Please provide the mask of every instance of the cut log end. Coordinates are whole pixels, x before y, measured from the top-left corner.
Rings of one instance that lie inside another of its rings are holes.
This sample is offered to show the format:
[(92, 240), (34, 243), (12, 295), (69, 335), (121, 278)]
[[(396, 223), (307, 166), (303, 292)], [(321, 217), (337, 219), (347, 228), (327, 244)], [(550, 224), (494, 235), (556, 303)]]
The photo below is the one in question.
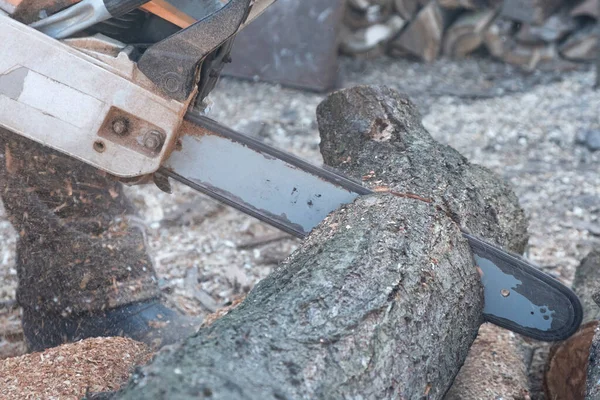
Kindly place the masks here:
[(588, 366), (588, 357), (590, 353), (590, 348), (595, 331), (598, 325), (598, 321), (592, 321), (582, 326), (578, 332), (565, 341), (553, 347), (549, 356), (549, 361), (544, 379), (544, 391), (548, 399), (584, 399), (586, 390), (586, 374)]
[(555, 345), (551, 350), (548, 364), (544, 379), (544, 391), (548, 399), (598, 399), (600, 394), (600, 388), (597, 384), (600, 378), (600, 339), (596, 333), (599, 325), (600, 309), (593, 299), (600, 288), (600, 252), (594, 251), (581, 261), (577, 269), (573, 285), (573, 289), (580, 299), (583, 307), (584, 323), (576, 334), (568, 339)]

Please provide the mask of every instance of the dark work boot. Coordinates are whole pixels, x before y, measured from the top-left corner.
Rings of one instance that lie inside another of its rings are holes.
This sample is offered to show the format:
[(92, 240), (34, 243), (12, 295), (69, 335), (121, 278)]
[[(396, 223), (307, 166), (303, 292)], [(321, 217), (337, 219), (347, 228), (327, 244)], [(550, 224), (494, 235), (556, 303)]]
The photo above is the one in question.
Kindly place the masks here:
[(30, 351), (41, 351), (47, 348), (92, 337), (105, 337), (118, 336), (127, 337), (147, 344), (154, 349), (183, 340), (196, 332), (201, 324), (201, 318), (183, 316), (165, 306), (157, 298), (148, 301), (133, 303), (99, 313), (64, 316), (28, 309), (23, 309), (23, 331)]

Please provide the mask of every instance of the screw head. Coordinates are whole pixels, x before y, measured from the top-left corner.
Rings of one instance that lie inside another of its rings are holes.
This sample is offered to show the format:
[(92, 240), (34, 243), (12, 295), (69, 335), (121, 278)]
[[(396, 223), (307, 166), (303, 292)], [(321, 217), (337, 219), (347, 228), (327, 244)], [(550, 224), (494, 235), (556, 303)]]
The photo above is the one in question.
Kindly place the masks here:
[(163, 79), (163, 86), (166, 91), (170, 93), (175, 93), (181, 90), (183, 84), (181, 79), (178, 74), (174, 73), (175, 72), (171, 72), (167, 74), (166, 74)]
[(150, 131), (144, 136), (143, 143), (144, 147), (145, 147), (150, 150), (155, 151), (159, 150), (162, 146), (163, 142), (163, 136), (160, 132), (156, 131)]
[(113, 121), (112, 125), (112, 129), (114, 133), (120, 136), (124, 136), (128, 133), (129, 127), (128, 121), (124, 118), (118, 118)]

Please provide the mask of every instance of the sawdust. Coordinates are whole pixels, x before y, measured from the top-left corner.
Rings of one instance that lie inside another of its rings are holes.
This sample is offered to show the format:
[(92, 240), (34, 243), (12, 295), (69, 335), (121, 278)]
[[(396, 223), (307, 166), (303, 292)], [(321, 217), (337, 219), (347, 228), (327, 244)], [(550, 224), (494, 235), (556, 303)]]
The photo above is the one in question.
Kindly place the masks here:
[(35, 353), (6, 359), (0, 362), (0, 398), (16, 400), (21, 399), (59, 399), (63, 400), (78, 399), (89, 393), (96, 393), (116, 390), (127, 381), (135, 366), (145, 364), (151, 359), (152, 354), (146, 345), (126, 338), (114, 337), (116, 338), (94, 338), (49, 349), (41, 353)]

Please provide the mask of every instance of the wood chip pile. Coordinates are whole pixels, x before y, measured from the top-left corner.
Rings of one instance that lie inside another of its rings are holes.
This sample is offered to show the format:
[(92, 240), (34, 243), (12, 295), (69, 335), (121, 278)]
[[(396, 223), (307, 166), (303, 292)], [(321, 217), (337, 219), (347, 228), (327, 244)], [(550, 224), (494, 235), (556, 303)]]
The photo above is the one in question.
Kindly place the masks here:
[(87, 394), (104, 392), (116, 390), (127, 381), (136, 366), (145, 364), (151, 359), (152, 354), (146, 345), (126, 338), (114, 337), (116, 338), (94, 338), (49, 349), (43, 352), (29, 354), (0, 361), (0, 399), (59, 399), (64, 400), (79, 399)]
[(574, 63), (594, 60), (597, 48), (597, 40), (594, 28), (599, 12), (598, 0), (357, 0), (348, 0), (341, 43), (341, 52), (352, 55), (376, 56), (385, 53), (394, 57), (409, 57), (431, 62), (442, 55), (454, 58), (464, 57), (477, 51), (484, 50), (496, 59), (519, 66), (526, 70), (548, 67), (569, 67)]

